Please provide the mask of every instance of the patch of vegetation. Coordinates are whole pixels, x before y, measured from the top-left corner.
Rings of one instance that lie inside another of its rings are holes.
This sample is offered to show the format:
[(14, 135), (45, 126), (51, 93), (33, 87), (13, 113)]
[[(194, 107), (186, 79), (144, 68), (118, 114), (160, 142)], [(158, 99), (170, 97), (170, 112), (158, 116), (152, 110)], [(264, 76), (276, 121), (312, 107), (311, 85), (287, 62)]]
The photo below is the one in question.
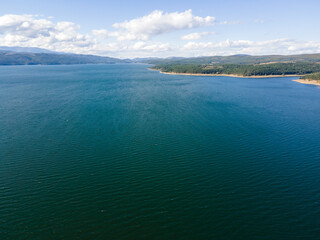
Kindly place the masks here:
[(301, 79), (314, 80), (319, 80), (320, 82), (320, 72), (318, 72), (316, 73), (308, 74), (304, 76), (300, 77)]
[(320, 64), (316, 63), (304, 62), (299, 62), (295, 63), (283, 63), (257, 64), (244, 65), (244, 64), (185, 64), (169, 64), (171, 63), (156, 65), (153, 69), (161, 70), (163, 72), (168, 72), (192, 74), (232, 74), (242, 76), (254, 76), (277, 75), (303, 75), (318, 72), (320, 72)]
[(267, 63), (291, 63), (304, 62), (315, 63), (320, 62), (320, 54), (301, 54), (299, 55), (269, 55), (259, 56), (243, 55), (221, 56), (202, 57), (186, 58), (178, 58), (156, 59), (143, 59), (139, 62), (142, 62), (156, 65), (165, 64), (207, 64), (205, 65), (212, 64), (218, 65), (225, 64), (234, 64), (249, 65)]
[(120, 63), (127, 62), (124, 60), (114, 58), (97, 56), (92, 55), (70, 54), (43, 53), (24, 53), (16, 52), (0, 51), (0, 65), (50, 65), (73, 64), (101, 64)]

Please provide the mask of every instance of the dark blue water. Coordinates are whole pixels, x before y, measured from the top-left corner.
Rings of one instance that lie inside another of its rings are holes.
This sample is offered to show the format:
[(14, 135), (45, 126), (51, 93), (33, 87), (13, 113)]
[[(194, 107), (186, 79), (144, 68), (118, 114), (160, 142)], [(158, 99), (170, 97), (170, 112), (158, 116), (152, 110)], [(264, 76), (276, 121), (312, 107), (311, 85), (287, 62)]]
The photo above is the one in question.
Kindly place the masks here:
[(222, 77), (201, 77), (166, 75), (153, 71), (148, 71), (146, 65), (117, 65), (33, 66), (0, 67), (0, 239), (166, 239), (291, 239), (320, 239), (320, 87), (293, 82), (291, 78), (249, 79)]

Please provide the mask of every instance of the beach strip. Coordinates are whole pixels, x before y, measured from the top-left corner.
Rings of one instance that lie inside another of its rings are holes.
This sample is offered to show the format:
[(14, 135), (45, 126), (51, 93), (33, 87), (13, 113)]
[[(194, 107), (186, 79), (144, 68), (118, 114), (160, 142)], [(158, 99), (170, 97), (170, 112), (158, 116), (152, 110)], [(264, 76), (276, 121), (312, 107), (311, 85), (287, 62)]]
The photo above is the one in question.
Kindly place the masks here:
[(303, 84), (307, 84), (320, 86), (320, 80), (315, 80), (301, 79), (296, 79), (298, 80), (294, 80), (292, 81), (298, 82)]
[(194, 76), (225, 76), (229, 77), (246, 78), (271, 78), (288, 77), (299, 77), (302, 75), (273, 75), (249, 76), (245, 76), (233, 74), (203, 74), (185, 73), (167, 72), (162, 72), (161, 70), (149, 68), (149, 70), (158, 71), (163, 74), (176, 75)]

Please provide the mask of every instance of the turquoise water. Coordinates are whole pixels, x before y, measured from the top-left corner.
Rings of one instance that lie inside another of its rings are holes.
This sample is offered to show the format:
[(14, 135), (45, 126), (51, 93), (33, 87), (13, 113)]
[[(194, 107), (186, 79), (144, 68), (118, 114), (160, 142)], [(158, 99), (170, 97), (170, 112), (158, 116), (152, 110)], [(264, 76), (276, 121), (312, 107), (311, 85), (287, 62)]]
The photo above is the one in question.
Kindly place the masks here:
[(0, 239), (171, 239), (319, 239), (320, 233), (320, 87), (293, 82), (291, 78), (249, 79), (222, 77), (202, 77), (167, 75), (148, 70), (146, 65), (122, 64), (116, 65), (30, 66), (0, 67)]

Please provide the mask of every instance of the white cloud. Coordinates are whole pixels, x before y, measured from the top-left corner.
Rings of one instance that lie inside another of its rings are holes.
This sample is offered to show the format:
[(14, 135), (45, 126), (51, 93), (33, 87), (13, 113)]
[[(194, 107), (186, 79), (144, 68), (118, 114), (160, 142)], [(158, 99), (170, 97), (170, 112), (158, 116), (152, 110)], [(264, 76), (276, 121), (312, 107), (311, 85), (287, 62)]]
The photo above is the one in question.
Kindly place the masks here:
[(148, 43), (141, 41), (140, 41), (133, 44), (132, 49), (135, 50), (145, 50), (155, 52), (161, 52), (170, 50), (170, 44), (166, 43)]
[(109, 33), (107, 30), (103, 29), (99, 29), (97, 30), (92, 30), (92, 34), (97, 37), (100, 38), (107, 38)]
[(181, 40), (194, 40), (201, 39), (202, 37), (215, 34), (215, 32), (203, 32), (199, 33), (195, 32), (197, 33), (193, 33), (185, 35), (181, 37)]
[(163, 11), (155, 10), (148, 15), (128, 21), (113, 24), (113, 27), (120, 30), (114, 33), (113, 32), (113, 36), (118, 38), (118, 40), (147, 40), (154, 36), (178, 30), (195, 28), (205, 26), (213, 25), (216, 21), (215, 17), (210, 16), (204, 17), (194, 16), (191, 9), (183, 12), (179, 12), (165, 13)]
[(197, 42), (191, 41), (181, 46), (176, 44), (164, 43), (155, 43), (151, 41), (142, 41), (127, 43), (129, 42), (115, 42), (102, 46), (100, 45), (95, 53), (105, 55), (110, 55), (128, 58), (141, 57), (160, 57), (177, 56), (186, 57), (209, 56), (243, 54), (259, 55), (278, 54), (284, 54), (282, 55), (291, 54), (314, 53), (320, 52), (320, 42), (304, 41), (298, 41), (287, 39), (275, 39), (277, 40), (261, 41), (239, 40), (234, 41), (228, 40), (217, 42)]
[(56, 51), (65, 52), (102, 55), (125, 58), (142, 57), (157, 57), (180, 56), (188, 57), (197, 56), (243, 54), (261, 55), (264, 54), (289, 54), (312, 53), (320, 52), (320, 41), (299, 41), (291, 39), (280, 39), (264, 41), (238, 40), (227, 40), (218, 42), (214, 41), (194, 41), (215, 33), (211, 32), (196, 32), (182, 36), (180, 39), (190, 41), (184, 44), (182, 41), (170, 42), (153, 41), (152, 37), (154, 36), (184, 29), (191, 29), (203, 26), (211, 25), (217, 23), (214, 17), (202, 17), (194, 16), (190, 10), (183, 12), (179, 12), (165, 13), (161, 11), (154, 11), (146, 16), (123, 22), (114, 24), (117, 29), (116, 31), (111, 31), (104, 29), (100, 29), (92, 30), (90, 34), (86, 34), (80, 33), (80, 26), (71, 22), (54, 22), (51, 18), (47, 18), (37, 15), (6, 15), (0, 16), (0, 45), (5, 46), (38, 47)]
[(188, 42), (181, 48), (185, 51), (191, 51), (199, 55), (219, 55), (242, 54), (250, 54), (254, 55), (271, 54), (292, 54), (311, 53), (315, 53), (320, 52), (320, 42), (306, 41), (299, 41), (288, 39), (275, 39), (277, 40), (261, 41), (237, 40), (235, 41), (227, 40), (219, 42)]
[(174, 46), (168, 43), (164, 43), (147, 41), (127, 42), (123, 42), (122, 41), (118, 42), (102, 43), (97, 44), (96, 48), (90, 53), (94, 54), (107, 56), (111, 56), (125, 58), (147, 57), (154, 56), (160, 56), (164, 57), (169, 54), (173, 53), (176, 49)]
[(39, 47), (53, 50), (78, 53), (90, 50), (95, 44), (95, 40), (88, 35), (80, 34), (78, 31), (80, 27), (72, 22), (62, 22), (54, 23), (48, 19), (42, 18), (36, 15), (14, 15), (4, 15), (0, 17), (0, 39), (1, 45), (10, 46), (35, 47)]
[(31, 15), (5, 15), (0, 17), (0, 34), (6, 33), (10, 34), (13, 33), (16, 35), (22, 35), (30, 38), (34, 38), (38, 36), (47, 36), (49, 32), (54, 30), (54, 24), (48, 20), (44, 19), (37, 19), (35, 16)]
[(170, 51), (170, 45), (167, 43), (161, 43), (146, 41), (122, 42), (105, 42), (105, 38), (115, 37), (119, 38), (123, 37), (130, 38), (130, 32), (125, 35), (121, 35), (117, 32), (110, 32), (106, 30), (92, 30), (92, 35), (87, 35), (79, 33), (80, 27), (74, 23), (70, 22), (59, 22), (55, 23), (43, 17), (35, 15), (5, 15), (0, 17), (0, 41), (1, 45), (5, 46), (38, 47), (56, 51), (78, 53), (98, 54), (105, 55), (111, 54), (114, 56), (120, 56), (127, 55), (124, 57), (135, 57), (135, 53), (140, 54), (156, 54), (160, 52), (165, 52)]

